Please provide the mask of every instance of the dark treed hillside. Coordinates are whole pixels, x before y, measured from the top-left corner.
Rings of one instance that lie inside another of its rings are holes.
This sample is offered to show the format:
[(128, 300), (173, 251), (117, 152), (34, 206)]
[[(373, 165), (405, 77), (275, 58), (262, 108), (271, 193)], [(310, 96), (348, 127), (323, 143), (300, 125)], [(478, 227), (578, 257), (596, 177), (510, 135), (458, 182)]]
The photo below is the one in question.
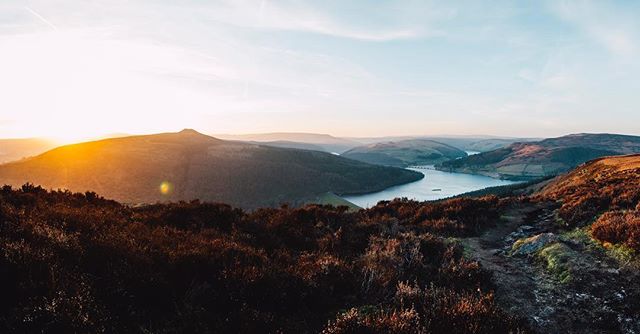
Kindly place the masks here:
[(110, 139), (61, 147), (27, 160), (0, 166), (0, 183), (18, 185), (29, 182), (53, 189), (69, 189), (73, 191), (96, 191), (111, 198), (128, 203), (153, 203), (157, 201), (198, 199), (210, 201), (219, 201), (245, 208), (277, 206), (283, 203), (300, 204), (325, 193), (347, 194), (371, 192), (420, 179), (422, 174), (400, 169), (371, 165), (339, 157), (328, 153), (261, 146), (253, 144), (225, 141), (200, 134), (192, 130), (186, 130), (179, 133), (171, 133)]

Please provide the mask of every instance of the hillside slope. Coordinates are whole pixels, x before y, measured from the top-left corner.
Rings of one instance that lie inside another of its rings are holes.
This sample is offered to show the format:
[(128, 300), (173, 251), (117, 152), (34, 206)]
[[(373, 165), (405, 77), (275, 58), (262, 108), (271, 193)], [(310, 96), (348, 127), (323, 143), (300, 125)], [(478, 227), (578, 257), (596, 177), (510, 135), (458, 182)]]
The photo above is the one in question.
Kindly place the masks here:
[[(562, 206), (559, 210), (559, 216), (567, 225), (578, 226), (590, 223), (600, 214), (610, 210), (629, 210), (636, 209), (636, 205), (640, 202), (640, 154), (600, 158), (578, 167), (570, 173), (561, 176), (535, 194), (541, 198), (562, 202)], [(640, 243), (640, 233), (637, 237)]]
[(341, 156), (352, 159), (369, 163), (383, 165), (401, 167), (405, 167), (413, 165), (430, 165), (467, 156), (465, 152), (452, 146), (431, 140), (419, 139), (395, 141), (378, 143), (357, 147), (343, 153)]
[(328, 206), (264, 208), (249, 213), (221, 203), (181, 202), (128, 207), (91, 193), (49, 192), (37, 186), (0, 187), (0, 280), (5, 291), (0, 303), (0, 332), (16, 333), (112, 333), (407, 333), (640, 333), (640, 155), (597, 159), (547, 183), (545, 188), (531, 196), (460, 198), (431, 202), (419, 202), (406, 199), (383, 201), (371, 208), (356, 211)]
[(605, 156), (640, 153), (640, 137), (633, 136), (606, 134), (576, 134), (556, 138), (552, 138), (530, 143), (515, 143), (507, 147), (479, 154), (456, 160), (444, 162), (436, 167), (441, 170), (478, 174), (509, 179), (530, 179), (559, 174), (567, 171), (580, 164), (593, 159)]
[(269, 147), (221, 140), (198, 133), (192, 130), (185, 130), (179, 133), (171, 133), (110, 139), (61, 147), (36, 157), (18, 162), (0, 165), (0, 183), (19, 185), (28, 182), (42, 185), (48, 188), (65, 188), (75, 191), (93, 190), (112, 198), (129, 203), (146, 203), (169, 200), (184, 200), (199, 199), (209, 201), (221, 201), (245, 208), (253, 208), (263, 206), (276, 206), (284, 202), (299, 204), (310, 198), (329, 192), (340, 194), (363, 193), (382, 190), (387, 187), (421, 179), (421, 174), (403, 170), (370, 165), (335, 156), (327, 153)]

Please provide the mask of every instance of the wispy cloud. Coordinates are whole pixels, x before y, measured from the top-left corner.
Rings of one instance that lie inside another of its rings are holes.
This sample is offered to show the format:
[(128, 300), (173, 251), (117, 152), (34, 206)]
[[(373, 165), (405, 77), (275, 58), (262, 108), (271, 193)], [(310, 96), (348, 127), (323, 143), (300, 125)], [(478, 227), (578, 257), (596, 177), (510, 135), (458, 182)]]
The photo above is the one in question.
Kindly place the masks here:
[(56, 32), (58, 30), (57, 26), (45, 18), (29, 6), (24, 6), (25, 10), (32, 14), (34, 16), (41, 21), (47, 25)]
[[(355, 24), (347, 19), (341, 19), (329, 13), (317, 3), (313, 6), (309, 3), (278, 1), (263, 1), (259, 2), (247, 0), (235, 0), (212, 2), (208, 7), (208, 13), (212, 19), (233, 25), (258, 29), (302, 32), (319, 34), (344, 38), (368, 41), (386, 41), (417, 38), (439, 34), (436, 30), (427, 29), (424, 25), (413, 25), (409, 22), (399, 22), (392, 11), (386, 17), (367, 25), (361, 25)], [(362, 7), (362, 15), (367, 15), (367, 7)]]
[(640, 48), (638, 44), (640, 40), (640, 26), (638, 22), (637, 12), (640, 8), (632, 2), (630, 6), (634, 8), (628, 8), (624, 5), (615, 7), (609, 5), (612, 3), (600, 1), (551, 1), (551, 10), (561, 18), (574, 25), (589, 35), (592, 39), (606, 48), (613, 54), (620, 57), (628, 58), (636, 56)]
[[(137, 132), (142, 125), (164, 131), (191, 123), (208, 124), (212, 131), (230, 132), (299, 130), (368, 135), (431, 132), (489, 132), (500, 134), (558, 135), (563, 128), (588, 124), (602, 132), (623, 126), (612, 120), (627, 119), (628, 128), (640, 121), (637, 111), (640, 68), (640, 24), (634, 16), (639, 6), (628, 2), (556, 1), (545, 6), (536, 2), (500, 1), (437, 2), (424, 0), (320, 0), (91, 0), (0, 0), (0, 119), (16, 117), (16, 123), (3, 126), (21, 135), (25, 128), (44, 131), (73, 109), (98, 127), (125, 124), (131, 128), (111, 128), (107, 131)], [(254, 122), (245, 122), (249, 113)], [(58, 121), (59, 128), (70, 125)], [(33, 123), (44, 124), (34, 129)]]

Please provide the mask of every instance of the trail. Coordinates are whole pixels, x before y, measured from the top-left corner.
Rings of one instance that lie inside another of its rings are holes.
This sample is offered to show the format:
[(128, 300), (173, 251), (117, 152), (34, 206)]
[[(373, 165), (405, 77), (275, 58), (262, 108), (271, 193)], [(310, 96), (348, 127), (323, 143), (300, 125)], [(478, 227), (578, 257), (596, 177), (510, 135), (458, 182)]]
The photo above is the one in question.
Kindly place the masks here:
[(555, 222), (555, 214), (551, 205), (526, 203), (517, 205), (507, 210), (503, 216), (500, 224), (477, 237), (462, 239), (469, 257), (481, 263), (482, 267), (493, 273), (493, 281), (496, 287), (495, 297), (498, 304), (508, 312), (525, 318), (536, 332), (543, 333), (640, 333), (640, 277), (636, 274), (638, 269), (623, 268), (602, 252), (576, 241), (563, 238), (559, 241), (567, 250), (572, 276), (571, 282), (562, 282), (545, 268), (545, 262), (532, 255), (523, 257), (511, 256), (510, 251), (513, 243), (519, 239), (550, 232), (558, 234), (558, 226)]

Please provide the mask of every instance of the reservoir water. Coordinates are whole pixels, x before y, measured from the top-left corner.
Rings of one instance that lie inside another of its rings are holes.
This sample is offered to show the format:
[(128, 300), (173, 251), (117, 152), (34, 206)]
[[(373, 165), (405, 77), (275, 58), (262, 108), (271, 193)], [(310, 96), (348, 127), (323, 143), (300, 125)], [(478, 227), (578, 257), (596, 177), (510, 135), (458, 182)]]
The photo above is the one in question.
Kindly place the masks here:
[(373, 206), (379, 201), (384, 200), (390, 200), (399, 197), (404, 197), (421, 201), (442, 199), (468, 192), (496, 186), (509, 185), (517, 182), (512, 181), (495, 179), (486, 176), (444, 172), (436, 170), (431, 166), (427, 166), (419, 168), (407, 168), (422, 173), (426, 176), (421, 180), (403, 185), (392, 187), (379, 192), (362, 195), (350, 196), (344, 196), (345, 199), (361, 207), (366, 208)]

